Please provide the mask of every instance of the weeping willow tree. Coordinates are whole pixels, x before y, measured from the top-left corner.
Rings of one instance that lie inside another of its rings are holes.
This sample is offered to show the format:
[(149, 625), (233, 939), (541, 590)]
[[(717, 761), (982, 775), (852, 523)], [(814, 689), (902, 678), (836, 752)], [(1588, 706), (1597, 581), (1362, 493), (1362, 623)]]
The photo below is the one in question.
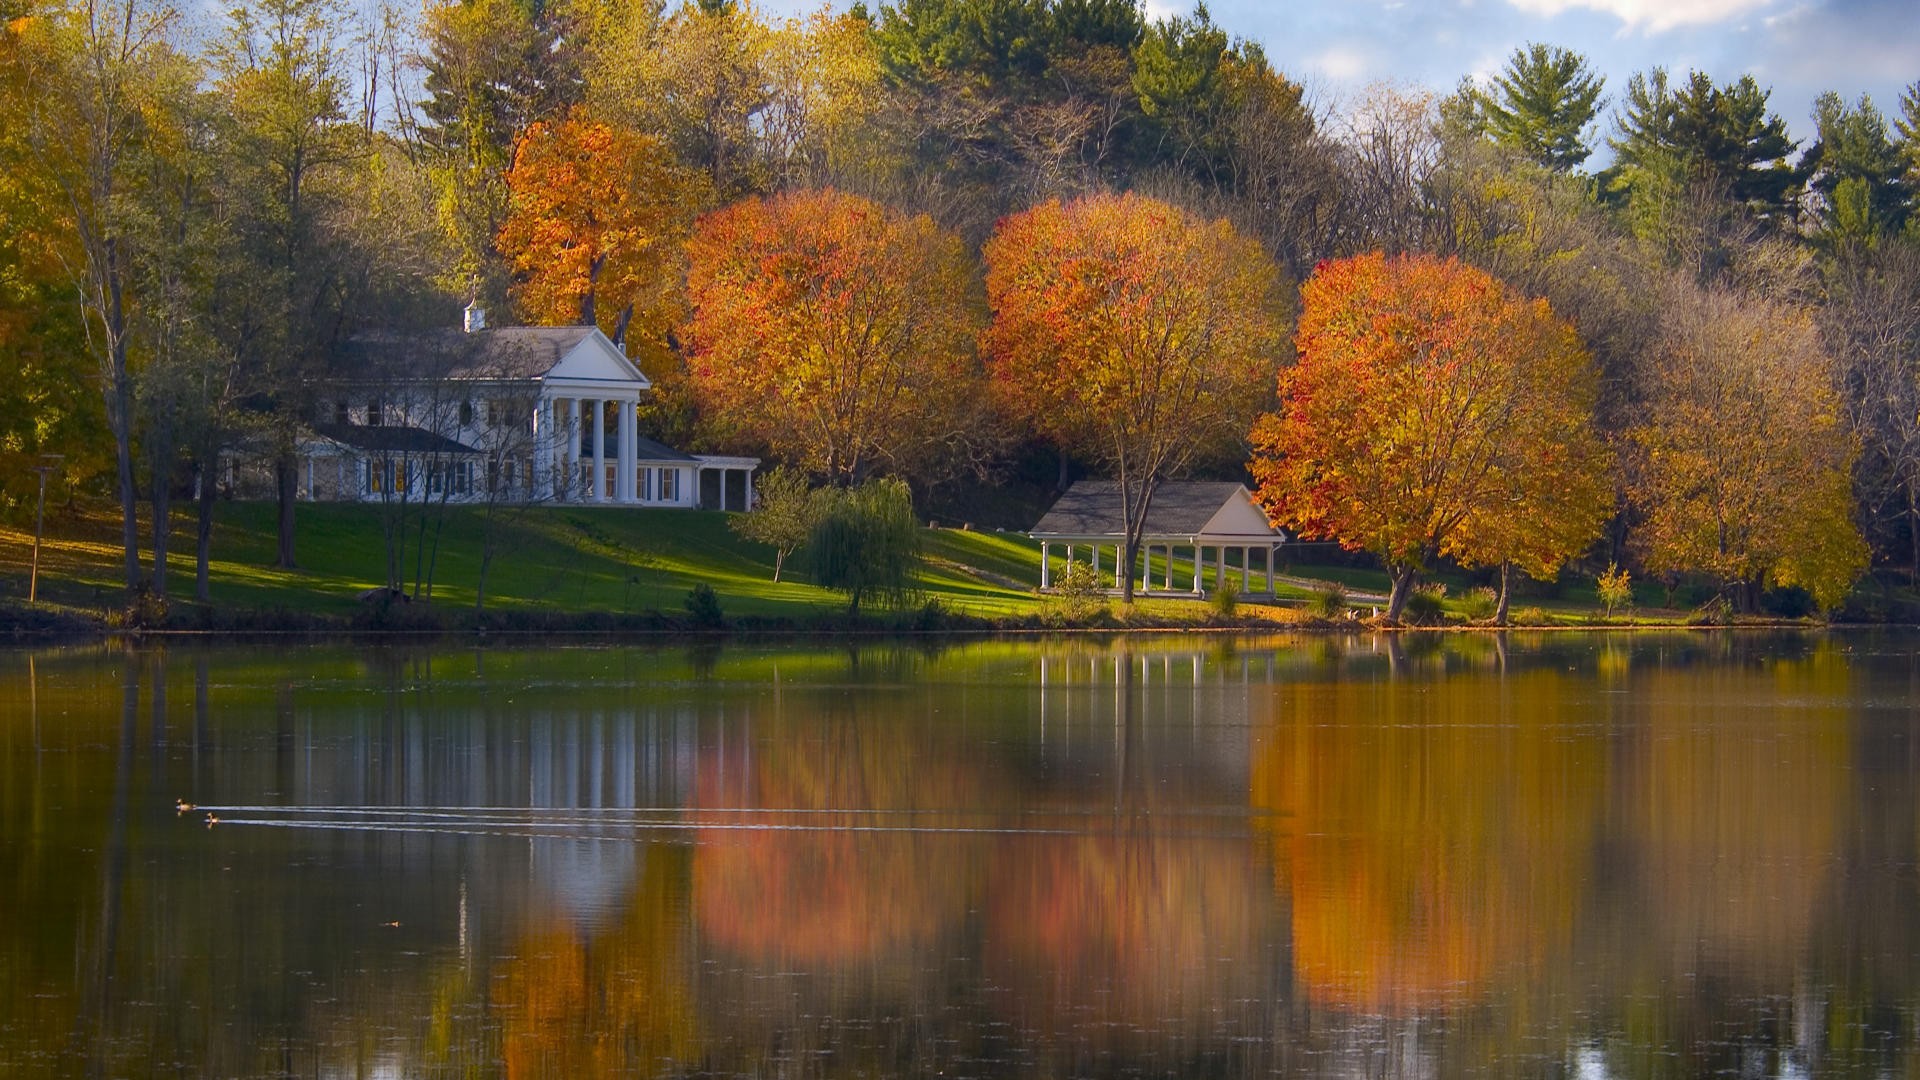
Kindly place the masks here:
[(913, 577), (921, 562), (921, 535), (907, 484), (889, 478), (826, 494), (806, 547), (815, 584), (847, 594), (850, 614), (857, 616), (863, 600), (872, 598), (898, 606), (913, 596)]

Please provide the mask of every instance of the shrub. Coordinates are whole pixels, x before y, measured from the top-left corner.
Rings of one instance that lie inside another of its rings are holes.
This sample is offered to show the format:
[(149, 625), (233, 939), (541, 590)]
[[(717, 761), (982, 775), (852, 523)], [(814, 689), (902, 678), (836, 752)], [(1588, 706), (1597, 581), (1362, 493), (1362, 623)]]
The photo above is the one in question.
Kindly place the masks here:
[(1444, 585), (1435, 583), (1418, 587), (1407, 598), (1403, 611), (1403, 621), (1411, 625), (1428, 625), (1443, 621), (1444, 615), (1443, 602), (1446, 590)]
[(1550, 620), (1546, 612), (1538, 606), (1528, 606), (1520, 609), (1514, 613), (1511, 620), (1515, 625), (1524, 626), (1544, 626), (1549, 624)]
[(1052, 610), (1060, 619), (1070, 622), (1083, 622), (1109, 610), (1101, 575), (1089, 563), (1071, 562), (1056, 580)]
[(1627, 570), (1610, 561), (1606, 570), (1595, 578), (1598, 598), (1605, 608), (1607, 616), (1611, 617), (1617, 608), (1624, 608), (1631, 604), (1632, 598), (1630, 576)]
[(1462, 610), (1469, 619), (1480, 621), (1491, 619), (1498, 609), (1498, 592), (1490, 587), (1480, 587), (1472, 590), (1462, 600)]
[(1337, 619), (1345, 616), (1348, 611), (1348, 595), (1344, 586), (1336, 582), (1329, 582), (1314, 590), (1308, 600), (1306, 607), (1309, 614), (1322, 619)]
[(1235, 616), (1240, 592), (1239, 588), (1231, 579), (1220, 583), (1210, 597), (1210, 604), (1215, 614), (1224, 619), (1231, 619)]
[(702, 629), (715, 629), (724, 625), (725, 620), (717, 594), (710, 585), (701, 581), (689, 590), (684, 600), (684, 606), (693, 625)]

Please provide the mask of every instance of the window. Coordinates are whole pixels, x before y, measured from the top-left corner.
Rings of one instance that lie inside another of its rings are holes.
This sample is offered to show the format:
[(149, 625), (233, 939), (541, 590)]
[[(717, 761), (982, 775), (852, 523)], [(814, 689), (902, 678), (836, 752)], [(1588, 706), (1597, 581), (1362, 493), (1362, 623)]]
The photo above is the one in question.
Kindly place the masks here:
[(676, 502), (679, 497), (679, 480), (680, 470), (672, 468), (662, 468), (660, 472), (660, 501), (667, 502)]
[(474, 421), (474, 408), (471, 401), (461, 401), (459, 408), (459, 423), (461, 427), (471, 427)]
[(334, 423), (338, 426), (347, 426), (351, 424), (351, 411), (348, 403), (344, 399), (334, 402)]
[(642, 467), (638, 470), (637, 485), (637, 495), (643, 501), (653, 501), (653, 469), (649, 467)]
[(378, 427), (383, 425), (383, 407), (378, 398), (368, 400), (366, 426)]
[(364, 467), (365, 489), (368, 494), (397, 493), (404, 492), (406, 487), (406, 473), (404, 462), (397, 467), (393, 460), (367, 461)]

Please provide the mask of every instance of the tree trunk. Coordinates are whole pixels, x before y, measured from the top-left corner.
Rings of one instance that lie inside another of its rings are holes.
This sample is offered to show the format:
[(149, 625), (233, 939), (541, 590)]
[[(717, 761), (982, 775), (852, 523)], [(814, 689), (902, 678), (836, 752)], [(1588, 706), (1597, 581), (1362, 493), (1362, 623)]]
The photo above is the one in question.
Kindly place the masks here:
[(1410, 566), (1396, 566), (1389, 567), (1392, 583), (1386, 615), (1387, 621), (1393, 623), (1399, 622), (1406, 603), (1412, 592), (1418, 576), (1417, 570)]
[(131, 435), (131, 395), (130, 380), (125, 368), (125, 346), (122, 338), (112, 349), (115, 354), (106, 410), (111, 431), (115, 441), (117, 486), (122, 516), (123, 547), (125, 584), (129, 591), (137, 588), (141, 580), (137, 523), (137, 492)]
[(1909, 529), (1910, 551), (1909, 577), (1911, 583), (1920, 584), (1920, 493), (1913, 482), (1906, 484), (1907, 512)]
[(281, 454), (275, 464), (278, 507), (277, 531), (278, 535), (278, 567), (290, 569), (296, 567), (295, 550), (295, 511), (298, 489), (298, 459), (289, 451)]
[(1502, 561), (1500, 568), (1498, 599), (1494, 619), (1495, 625), (1503, 626), (1508, 625), (1512, 562)]
[(172, 450), (164, 444), (155, 450), (155, 458), (151, 481), (150, 501), (152, 510), (152, 544), (153, 554), (152, 587), (155, 596), (164, 600), (167, 587), (167, 562), (169, 553), (171, 528), (170, 471), (166, 465), (171, 461)]
[(195, 600), (203, 604), (210, 602), (210, 543), (213, 524), (215, 492), (215, 468), (211, 460), (203, 460), (199, 466), (199, 487), (197, 503), (196, 561)]

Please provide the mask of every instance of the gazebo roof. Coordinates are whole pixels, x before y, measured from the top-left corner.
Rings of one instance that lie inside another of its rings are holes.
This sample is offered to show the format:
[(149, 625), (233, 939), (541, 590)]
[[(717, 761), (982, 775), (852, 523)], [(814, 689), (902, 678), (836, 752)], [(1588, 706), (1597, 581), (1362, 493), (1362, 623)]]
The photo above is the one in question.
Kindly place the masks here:
[[(1249, 543), (1271, 543), (1283, 540), (1285, 535), (1271, 526), (1242, 483), (1230, 482), (1165, 482), (1156, 487), (1142, 532), (1142, 539), (1195, 539)], [(1072, 540), (1118, 540), (1124, 537), (1125, 526), (1119, 485), (1111, 481), (1079, 481), (1067, 490), (1029, 532), (1034, 538)]]

